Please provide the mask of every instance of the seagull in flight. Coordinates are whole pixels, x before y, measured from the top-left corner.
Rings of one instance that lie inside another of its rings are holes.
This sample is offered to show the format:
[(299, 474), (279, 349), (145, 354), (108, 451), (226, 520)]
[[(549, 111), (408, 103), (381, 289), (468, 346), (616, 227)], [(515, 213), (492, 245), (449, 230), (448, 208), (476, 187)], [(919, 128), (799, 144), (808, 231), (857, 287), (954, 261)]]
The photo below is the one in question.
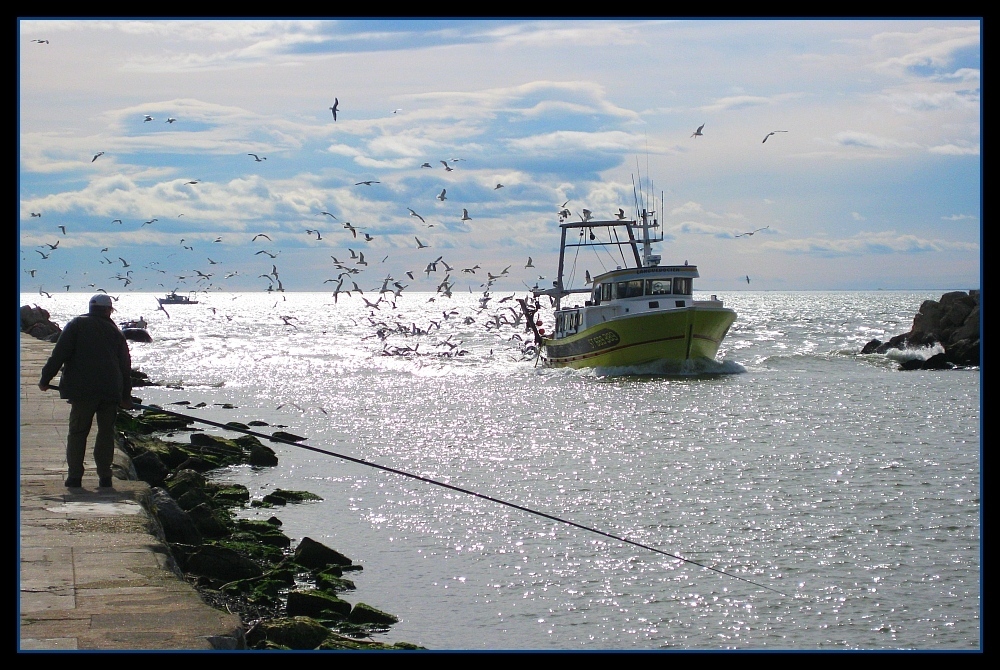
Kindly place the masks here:
[(152, 116), (148, 115), (144, 115), (144, 122), (148, 122), (154, 120), (154, 119)]
[(41, 217), (41, 213), (30, 212), (30, 217)]
[(690, 136), (692, 137), (703, 136), (703, 132), (702, 131), (705, 125), (704, 122), (702, 125), (697, 128), (695, 132)]
[(592, 217), (592, 211), (587, 209), (582, 209), (581, 220), (584, 222), (590, 221)]
[(623, 209), (621, 208), (620, 207), (616, 216), (619, 220), (623, 220), (625, 218), (625, 214)]
[(372, 180), (368, 180), (366, 181), (362, 181), (355, 184), (356, 185), (366, 185), (371, 186), (369, 185), (380, 183), (379, 181)]
[(337, 119), (337, 115), (339, 104), (339, 99), (335, 98), (334, 105), (329, 108), (332, 112), (333, 120), (336, 121)]
[(453, 168), (448, 165), (447, 161), (441, 160), (443, 161), (440, 161), (443, 165), (446, 171), (453, 171)]
[(463, 212), (462, 221), (466, 221), (471, 220), (471, 217), (469, 217), (467, 209), (463, 208)]
[(335, 219), (336, 221), (337, 217), (336, 216), (326, 211), (321, 211), (320, 214), (329, 216)]
[(747, 283), (750, 284), (750, 279), (748, 275), (747, 274), (746, 279)]
[(768, 138), (776, 133), (783, 132), (789, 132), (786, 130), (776, 130), (778, 131), (773, 131), (767, 134), (762, 141), (762, 144), (766, 142)]
[(93, 157), (92, 162), (96, 161), (97, 158), (103, 155), (104, 155), (105, 152), (101, 151), (102, 152), (99, 152)]
[(734, 237), (751, 236), (753, 236), (755, 233), (765, 229), (769, 229), (769, 226), (764, 226), (766, 227), (756, 229), (756, 230), (751, 231), (735, 235)]
[(497, 183), (494, 189), (495, 190), (497, 190), (501, 188), (504, 188), (504, 185), (501, 183)]
[(427, 245), (423, 243), (416, 237), (414, 237), (418, 245), (418, 249), (426, 248), (430, 245)]
[(268, 159), (266, 157), (262, 158), (260, 158), (257, 154), (253, 153), (246, 154), (254, 157), (256, 162), (261, 162)]
[(32, 43), (45, 44), (49, 44), (49, 40), (38, 39), (34, 39), (30, 41), (34, 42)]
[(432, 166), (430, 163), (426, 162), (419, 167), (424, 168), (432, 168)]
[(446, 189), (442, 189), (441, 193), (437, 196), (438, 200), (442, 201), (446, 200)]
[(270, 241), (272, 241), (270, 237), (267, 235), (262, 233), (255, 235), (252, 239), (252, 241), (256, 241), (257, 238), (262, 237)]
[(425, 219), (410, 208), (408, 208), (410, 215), (419, 219), (423, 222), (426, 223)]
[(171, 124), (175, 122), (176, 120), (176, 118), (170, 117), (168, 117), (165, 122), (169, 124)]
[(525, 268), (531, 268), (535, 267), (532, 263), (532, 258), (529, 256), (526, 263)]

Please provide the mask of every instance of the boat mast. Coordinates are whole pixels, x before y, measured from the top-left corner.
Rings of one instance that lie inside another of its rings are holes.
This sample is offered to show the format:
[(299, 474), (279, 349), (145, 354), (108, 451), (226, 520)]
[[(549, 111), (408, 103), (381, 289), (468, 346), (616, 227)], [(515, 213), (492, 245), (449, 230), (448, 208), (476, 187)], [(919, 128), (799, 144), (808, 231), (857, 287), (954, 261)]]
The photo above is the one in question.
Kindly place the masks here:
[(651, 253), (648, 225), (648, 213), (646, 209), (643, 209), (641, 213), (642, 226), (643, 230), (643, 266), (648, 266)]
[(563, 275), (567, 228), (564, 224), (561, 228), (560, 252), (558, 265), (557, 280), (553, 283), (556, 290), (555, 297), (555, 310), (559, 311), (561, 303), (561, 298), (564, 294)]

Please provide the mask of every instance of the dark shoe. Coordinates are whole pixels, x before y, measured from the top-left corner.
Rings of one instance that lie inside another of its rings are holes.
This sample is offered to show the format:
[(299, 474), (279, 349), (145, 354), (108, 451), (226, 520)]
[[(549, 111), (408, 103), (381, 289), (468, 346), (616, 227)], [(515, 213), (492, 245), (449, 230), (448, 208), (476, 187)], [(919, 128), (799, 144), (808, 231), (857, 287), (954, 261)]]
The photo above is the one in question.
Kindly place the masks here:
[(73, 478), (71, 477), (66, 479), (65, 484), (66, 488), (80, 488), (82, 485), (82, 478)]
[(99, 487), (104, 488), (109, 488), (113, 487), (112, 478), (110, 477), (103, 477), (99, 479)]

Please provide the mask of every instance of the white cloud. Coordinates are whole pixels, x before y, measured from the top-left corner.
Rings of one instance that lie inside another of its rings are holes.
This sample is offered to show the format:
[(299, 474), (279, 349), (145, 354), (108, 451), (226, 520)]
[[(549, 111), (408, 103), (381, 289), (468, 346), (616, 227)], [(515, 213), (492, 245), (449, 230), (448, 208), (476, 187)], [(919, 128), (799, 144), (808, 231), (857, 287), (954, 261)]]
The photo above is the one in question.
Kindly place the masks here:
[(828, 257), (895, 254), (907, 254), (952, 251), (975, 252), (978, 248), (977, 244), (939, 240), (929, 240), (910, 234), (901, 234), (894, 231), (864, 232), (850, 238), (837, 239), (809, 238), (770, 242), (766, 242), (765, 247), (790, 253)]
[(927, 150), (931, 153), (949, 155), (980, 155), (980, 148), (978, 145), (966, 146), (960, 146), (953, 144), (945, 144), (931, 147)]
[(916, 149), (921, 147), (918, 143), (899, 141), (894, 139), (869, 133), (850, 131), (844, 131), (834, 135), (833, 141), (840, 146), (869, 148), (882, 150), (887, 149)]

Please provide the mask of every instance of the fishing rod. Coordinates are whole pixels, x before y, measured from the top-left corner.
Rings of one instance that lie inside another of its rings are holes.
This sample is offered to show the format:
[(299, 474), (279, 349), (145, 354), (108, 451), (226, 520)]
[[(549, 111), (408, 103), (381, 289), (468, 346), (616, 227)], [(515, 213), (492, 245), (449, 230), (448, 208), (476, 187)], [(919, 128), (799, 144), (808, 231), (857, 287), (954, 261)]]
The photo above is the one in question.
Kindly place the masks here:
[[(132, 407), (156, 413), (161, 413), (228, 430), (242, 433), (296, 447), (409, 478), (475, 497), (592, 533), (666, 556), (776, 593), (786, 598), (784, 593), (774, 588), (702, 563), (676, 555), (660, 549), (566, 519), (471, 490), (362, 459), (263, 433), (216, 422), (157, 407), (134, 403)], [(53, 389), (58, 388), (50, 385)]]

